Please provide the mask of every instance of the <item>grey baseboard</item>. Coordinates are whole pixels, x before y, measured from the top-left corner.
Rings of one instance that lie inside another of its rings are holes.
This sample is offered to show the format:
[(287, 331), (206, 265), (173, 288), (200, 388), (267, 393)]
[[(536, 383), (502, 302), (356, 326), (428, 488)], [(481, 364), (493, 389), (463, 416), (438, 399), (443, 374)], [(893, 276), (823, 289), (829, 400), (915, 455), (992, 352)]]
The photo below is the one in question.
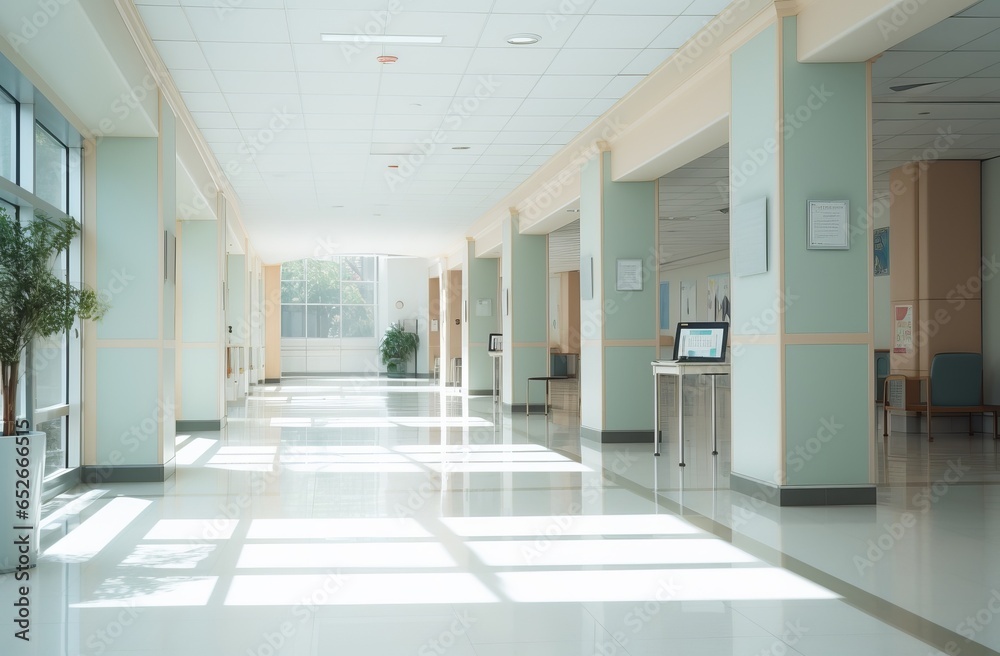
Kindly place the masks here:
[(653, 433), (652, 429), (646, 430), (602, 430), (580, 427), (581, 438), (604, 444), (618, 444), (635, 443), (652, 444), (653, 440)]
[(730, 473), (730, 489), (773, 505), (785, 507), (792, 506), (875, 505), (877, 493), (875, 485), (847, 486), (778, 486), (762, 482), (752, 478)]
[(525, 414), (529, 412), (533, 414), (536, 413), (541, 415), (545, 412), (545, 408), (544, 404), (530, 404), (530, 411), (527, 403), (513, 404), (504, 404), (503, 406), (504, 412), (510, 414)]
[(476, 389), (472, 389), (467, 392), (468, 396), (493, 396), (493, 389), (482, 389), (484, 390)]
[(65, 471), (53, 476), (45, 481), (45, 485), (41, 501), (46, 502), (78, 485), (81, 481), (81, 472), (80, 468)]
[(280, 384), (281, 380), (280, 378), (265, 378), (264, 380), (264, 384)]
[(175, 474), (175, 464), (172, 460), (165, 465), (85, 466), (81, 467), (81, 479), (84, 484), (97, 485), (113, 483), (164, 482)]
[(225, 418), (218, 420), (176, 420), (176, 432), (203, 432), (220, 431), (225, 425)]

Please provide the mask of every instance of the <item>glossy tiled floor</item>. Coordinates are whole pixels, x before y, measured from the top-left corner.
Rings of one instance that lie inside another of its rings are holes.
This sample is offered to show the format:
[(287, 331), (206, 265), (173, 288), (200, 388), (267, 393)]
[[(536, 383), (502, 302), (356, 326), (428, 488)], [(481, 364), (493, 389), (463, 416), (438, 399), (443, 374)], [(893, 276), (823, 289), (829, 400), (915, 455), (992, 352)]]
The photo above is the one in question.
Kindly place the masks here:
[[(496, 416), (490, 398), (467, 399), (420, 383), (343, 379), (289, 380), (280, 387), (258, 387), (224, 432), (179, 436), (178, 472), (168, 483), (80, 488), (46, 506), (41, 565), (32, 573), (32, 643), (13, 642), (11, 627), (0, 636), (0, 654), (245, 655), (308, 654), (538, 656), (690, 654), (887, 656), (942, 653), (913, 635), (944, 645), (945, 639), (966, 633), (956, 622), (962, 612), (980, 613), (974, 640), (1000, 647), (1000, 622), (991, 627), (1000, 567), (993, 487), (968, 482), (993, 479), (996, 454), (980, 438), (928, 448), (918, 437), (893, 436), (885, 469), (894, 487), (882, 487), (876, 508), (777, 509), (728, 491), (728, 439), (715, 459), (701, 441), (688, 436), (689, 468), (676, 467), (676, 437), (655, 461), (648, 446), (581, 443), (574, 390), (556, 387), (551, 415)], [(976, 463), (958, 485), (949, 485), (931, 502), (912, 496), (945, 472), (949, 459)], [(890, 544), (878, 540), (908, 508), (918, 519)], [(868, 567), (856, 565), (870, 538), (888, 548)], [(0, 582), (0, 602), (9, 609), (16, 593), (10, 576)], [(958, 654), (991, 653), (962, 638)], [(693, 391), (693, 412), (705, 413), (704, 390)]]

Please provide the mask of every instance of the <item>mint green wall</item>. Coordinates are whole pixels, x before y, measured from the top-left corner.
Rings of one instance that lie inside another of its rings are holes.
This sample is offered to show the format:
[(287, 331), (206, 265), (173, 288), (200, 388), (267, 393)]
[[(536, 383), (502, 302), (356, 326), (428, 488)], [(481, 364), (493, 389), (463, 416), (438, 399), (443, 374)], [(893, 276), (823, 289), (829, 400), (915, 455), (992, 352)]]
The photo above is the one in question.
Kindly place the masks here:
[(605, 347), (605, 429), (615, 431), (651, 430), (653, 423), (653, 391), (651, 362), (657, 359), (655, 346), (647, 347)]
[[(469, 347), (468, 354), (463, 362), (463, 367), (468, 367), (468, 390), (491, 390), (493, 385), (493, 359), (488, 353), (488, 334), (500, 332), (500, 308), (497, 297), (497, 289), (499, 274), (499, 260), (491, 258), (476, 258), (475, 253), (475, 242), (469, 241), (467, 247), (467, 259), (463, 278), (469, 318), (467, 323)], [(476, 308), (478, 299), (489, 299), (492, 305), (492, 316), (484, 317), (477, 315)]]
[(97, 147), (97, 202), (96, 238), (97, 291), (109, 293), (111, 307), (104, 319), (96, 324), (98, 339), (158, 339), (162, 323), (159, 294), (163, 271), (159, 268), (161, 240), (158, 224), (158, 142), (156, 138), (123, 138), (109, 137), (100, 141)]
[(179, 258), (182, 264), (180, 282), (182, 288), (181, 301), (183, 310), (181, 323), (183, 341), (187, 343), (218, 342), (220, 334), (218, 322), (220, 303), (218, 224), (214, 221), (192, 221), (182, 223), (182, 242), (179, 246)]
[[(773, 308), (780, 306), (777, 248), (780, 236), (777, 201), (778, 177), (778, 156), (770, 153), (776, 148), (776, 123), (778, 119), (777, 28), (771, 25), (732, 54), (732, 101), (730, 157), (731, 161), (730, 208), (766, 197), (768, 205), (768, 232), (769, 268), (766, 273), (746, 277), (732, 276), (730, 284), (732, 295), (732, 333), (745, 335), (776, 334), (778, 327)], [(735, 219), (739, 216), (733, 212), (730, 216)]]
[(102, 348), (97, 349), (97, 465), (149, 465), (159, 463), (159, 426), (165, 410), (159, 400), (160, 373), (157, 348)]
[[(603, 279), (605, 303), (609, 307), (604, 336), (608, 340), (633, 339), (654, 339), (657, 334), (656, 306), (658, 298), (657, 276), (658, 264), (656, 249), (657, 186), (655, 182), (614, 182), (612, 178), (611, 153), (603, 153), (603, 202), (604, 218), (603, 241)], [(644, 284), (641, 291), (621, 292), (616, 289), (617, 259), (642, 259)]]
[[(783, 98), (785, 115), (795, 115), (794, 121), (786, 119), (784, 188), (785, 214), (785, 281), (796, 301), (789, 304), (786, 321), (786, 333), (867, 333), (869, 321), (869, 251), (870, 229), (865, 225), (868, 203), (868, 172), (866, 164), (868, 148), (868, 85), (865, 63), (823, 64), (799, 64), (796, 59), (796, 17), (784, 18)], [(808, 200), (850, 200), (852, 231), (849, 251), (806, 250)]]
[(211, 421), (220, 419), (219, 385), (222, 374), (220, 370), (220, 351), (216, 348), (189, 348), (183, 350), (181, 358), (181, 369), (183, 377), (181, 388), (181, 410), (182, 414), (179, 418), (185, 420), (200, 420)]
[[(176, 135), (176, 119), (168, 104), (161, 101), (161, 146), (162, 210), (163, 230), (167, 231), (171, 237), (176, 237), (177, 190)], [(175, 314), (177, 287), (176, 283), (168, 280), (164, 284), (163, 309), (163, 337), (167, 340), (175, 339)], [(162, 253), (165, 247), (161, 241), (159, 248)]]
[(868, 362), (871, 356), (866, 345), (787, 345), (785, 365), (786, 381), (786, 468), (788, 485), (832, 485), (865, 484), (869, 482), (869, 428), (873, 405), (869, 397)]
[(162, 394), (164, 411), (163, 416), (163, 447), (162, 462), (166, 463), (173, 459), (176, 451), (176, 362), (177, 352), (175, 348), (165, 347), (162, 352)]
[[(544, 376), (548, 373), (547, 322), (547, 237), (520, 234), (518, 217), (514, 216), (503, 220), (502, 273), (504, 289), (500, 301), (504, 339), (503, 398), (506, 405), (525, 403), (525, 385), (528, 377)], [(509, 314), (503, 314), (504, 293), (509, 288)], [(541, 403), (543, 393), (539, 393), (536, 401), (533, 393), (533, 402)]]
[(778, 402), (781, 392), (778, 362), (778, 346), (771, 344), (752, 344), (732, 347), (731, 383), (732, 471), (770, 484), (779, 484), (777, 475), (781, 468), (781, 428)]
[[(591, 300), (581, 299), (581, 361), (579, 374), (581, 378), (581, 426), (595, 430), (602, 430), (604, 425), (604, 351), (601, 344), (604, 316), (600, 286), (602, 275), (602, 246), (603, 228), (602, 201), (603, 159), (592, 159), (585, 163), (581, 171), (580, 229), (581, 277), (581, 293), (584, 286), (584, 277), (593, 275), (595, 292)], [(586, 261), (587, 256), (594, 258), (592, 274)]]
[(246, 299), (246, 283), (247, 279), (246, 266), (246, 256), (230, 254), (227, 257), (228, 274), (227, 279), (228, 295), (226, 307), (226, 318), (228, 325), (232, 327), (232, 332), (229, 336), (230, 343), (235, 344), (246, 343), (250, 333), (248, 329)]

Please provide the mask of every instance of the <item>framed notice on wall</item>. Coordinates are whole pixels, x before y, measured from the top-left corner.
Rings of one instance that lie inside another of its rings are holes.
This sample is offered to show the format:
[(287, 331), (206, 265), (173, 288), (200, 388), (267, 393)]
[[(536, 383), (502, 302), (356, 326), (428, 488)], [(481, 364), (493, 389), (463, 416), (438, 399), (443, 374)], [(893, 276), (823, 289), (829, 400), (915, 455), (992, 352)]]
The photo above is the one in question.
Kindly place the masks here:
[(913, 309), (913, 305), (898, 305), (894, 307), (894, 353), (906, 354), (913, 350), (914, 326)]
[(840, 201), (808, 201), (808, 223), (807, 248), (819, 250), (849, 250), (850, 246), (849, 215), (849, 200)]
[(617, 259), (617, 268), (616, 291), (641, 291), (643, 288), (642, 271), (642, 259)]

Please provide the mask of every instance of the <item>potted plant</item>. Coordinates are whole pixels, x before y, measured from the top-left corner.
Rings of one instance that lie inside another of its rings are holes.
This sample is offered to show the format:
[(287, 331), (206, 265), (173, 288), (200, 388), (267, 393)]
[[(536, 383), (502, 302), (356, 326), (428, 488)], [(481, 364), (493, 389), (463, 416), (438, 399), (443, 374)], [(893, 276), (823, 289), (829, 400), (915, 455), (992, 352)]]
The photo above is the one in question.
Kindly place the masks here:
[[(29, 344), (37, 338), (44, 338), (68, 331), (76, 318), (99, 319), (106, 309), (93, 290), (76, 288), (52, 273), (55, 257), (70, 246), (80, 227), (72, 218), (52, 219), (37, 213), (31, 222), (23, 225), (0, 207), (0, 380), (3, 405), (2, 428), (0, 434), (0, 571), (8, 571), (33, 565), (38, 545), (38, 528), (46, 446), (46, 433), (30, 431), (26, 420), (18, 423), (16, 413), (21, 360)], [(23, 550), (17, 546), (24, 543), (26, 538), (29, 546)]]
[(407, 360), (416, 353), (419, 342), (418, 334), (405, 332), (400, 322), (388, 326), (379, 346), (382, 363), (387, 367), (388, 376), (396, 378), (405, 377), (407, 373)]

